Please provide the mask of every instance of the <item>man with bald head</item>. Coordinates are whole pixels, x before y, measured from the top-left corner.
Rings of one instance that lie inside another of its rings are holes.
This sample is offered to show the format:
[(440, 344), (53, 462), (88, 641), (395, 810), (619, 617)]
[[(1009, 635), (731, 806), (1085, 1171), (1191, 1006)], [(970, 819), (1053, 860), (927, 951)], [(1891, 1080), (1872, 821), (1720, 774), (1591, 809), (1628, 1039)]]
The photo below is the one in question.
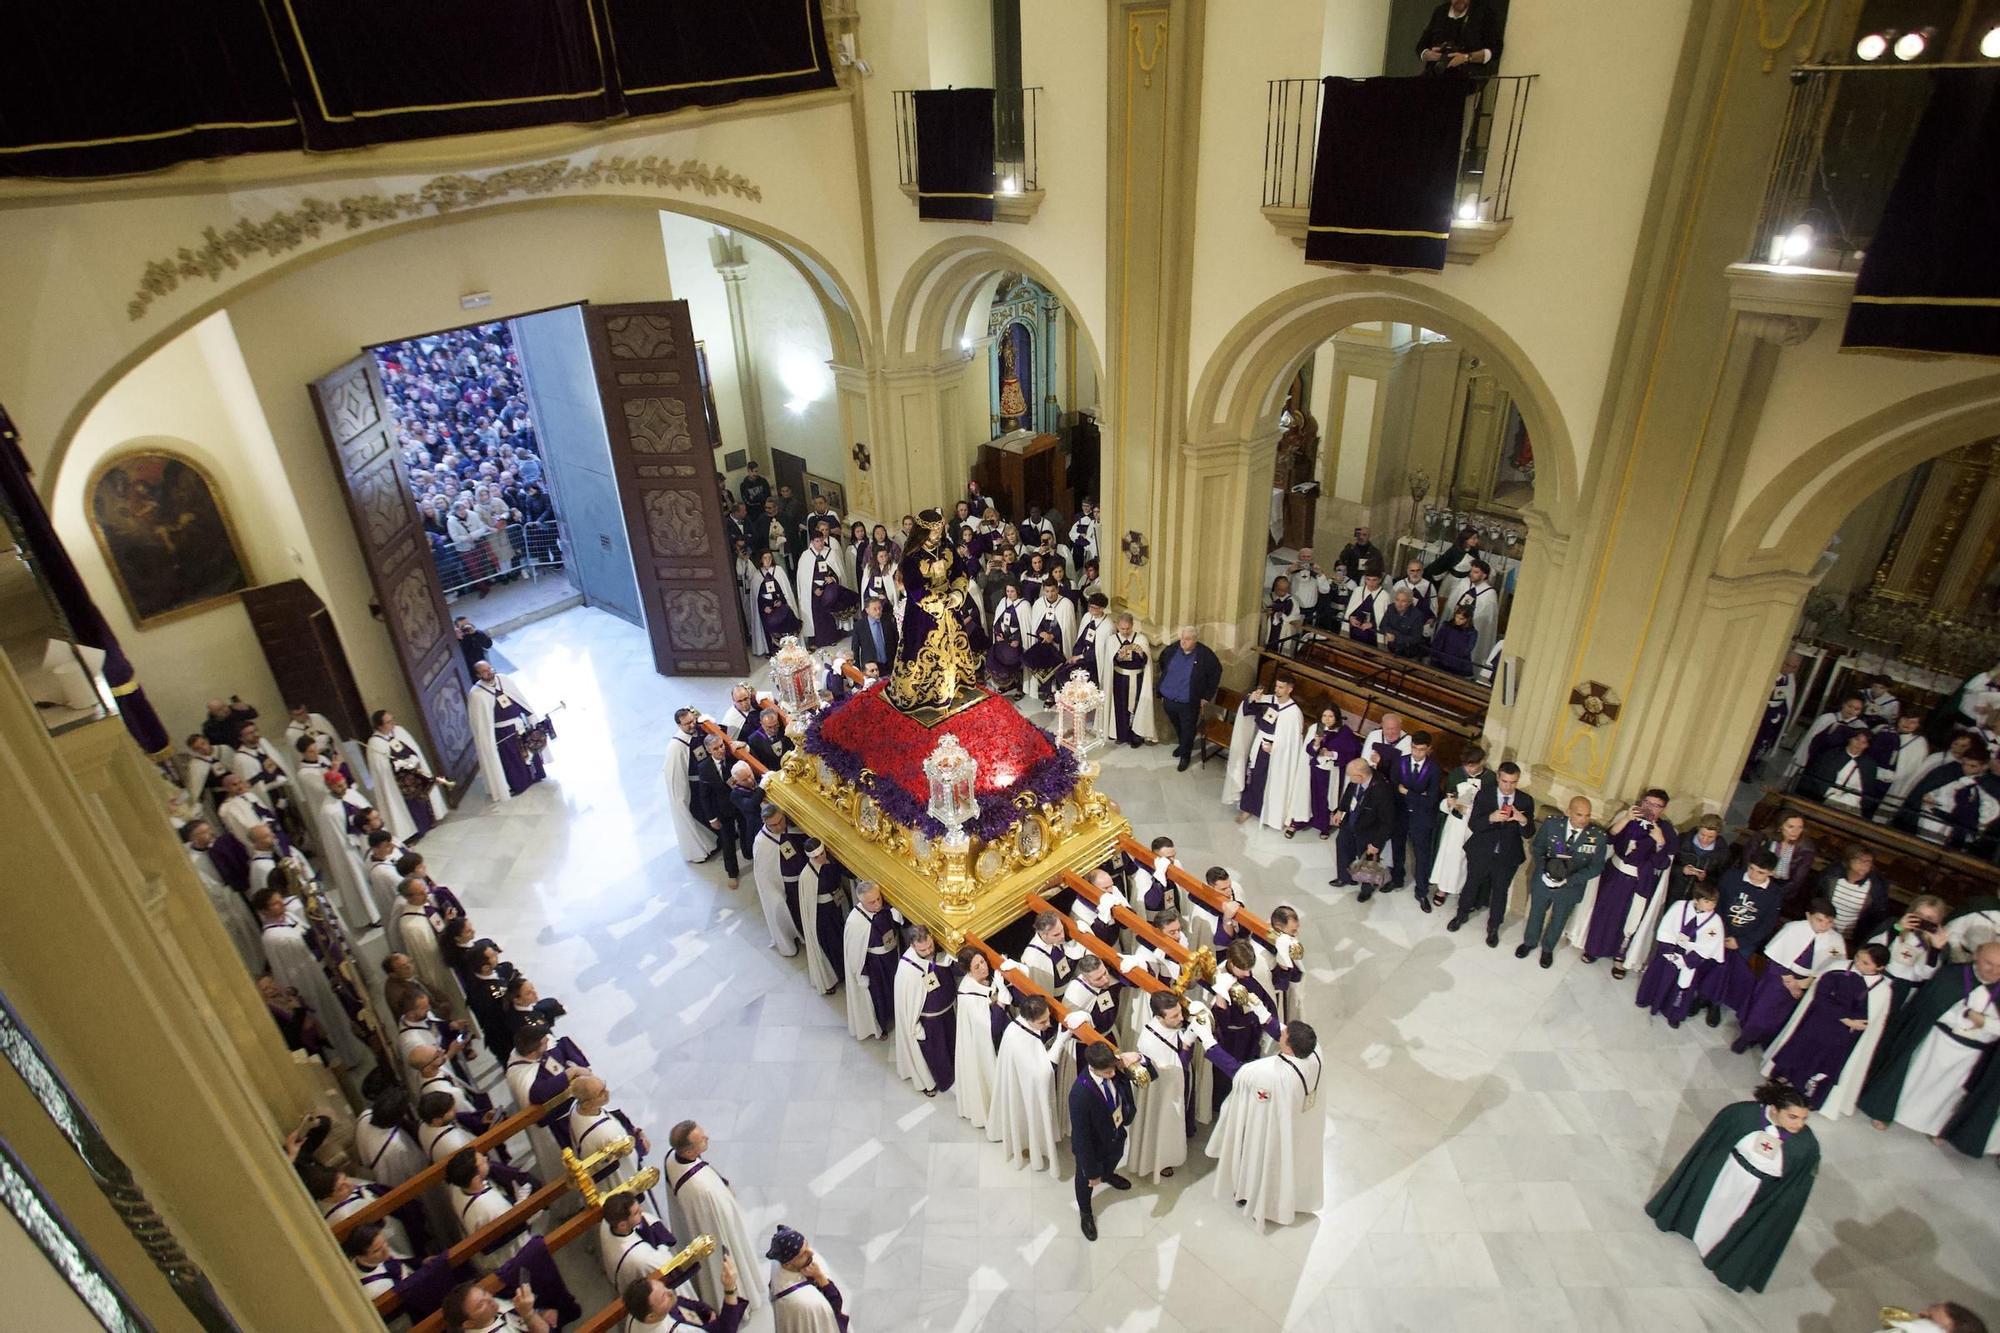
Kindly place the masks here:
[(1898, 1007), (1883, 1036), (1857, 1105), (1881, 1130), (1892, 1121), (1965, 1151), (1977, 1149), (1981, 1155), (1994, 1151), (1996, 1107), (2000, 1107), (2000, 1088), (1991, 1072), (1993, 1047), (2000, 1038), (2000, 940), (1979, 945), (1971, 962), (1945, 966)]
[[(601, 1078), (592, 1073), (577, 1077), (570, 1085), (575, 1099), (569, 1114), (569, 1127), (574, 1153), (582, 1159), (623, 1138), (632, 1138), (635, 1150), (635, 1163), (647, 1154), (650, 1146), (646, 1136), (625, 1113), (610, 1106), (608, 1084)], [(607, 1163), (599, 1175), (609, 1174), (617, 1169), (616, 1163)]]
[(1552, 967), (1554, 949), (1570, 916), (1594, 878), (1602, 871), (1609, 846), (1604, 830), (1591, 822), (1591, 801), (1578, 795), (1570, 800), (1566, 814), (1549, 816), (1536, 833), (1531, 848), (1530, 904), (1522, 943), (1514, 950), (1518, 959), (1539, 948), (1542, 968)]

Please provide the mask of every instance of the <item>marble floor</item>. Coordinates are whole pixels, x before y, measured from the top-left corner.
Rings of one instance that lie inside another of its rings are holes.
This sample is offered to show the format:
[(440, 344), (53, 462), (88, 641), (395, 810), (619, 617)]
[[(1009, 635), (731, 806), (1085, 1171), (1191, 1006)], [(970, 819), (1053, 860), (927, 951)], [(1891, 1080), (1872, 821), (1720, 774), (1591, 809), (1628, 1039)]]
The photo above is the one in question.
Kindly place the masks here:
[(1327, 1212), (1261, 1236), (1211, 1190), (1206, 1157), (1171, 1182), (1104, 1199), (1096, 1244), (1079, 1235), (1070, 1179), (1014, 1170), (940, 1098), (929, 1101), (896, 1078), (890, 1050), (847, 1037), (839, 998), (814, 995), (797, 963), (771, 953), (749, 882), (728, 893), (717, 864), (692, 868), (676, 850), (661, 771), (674, 706), (725, 707), (727, 682), (655, 676), (643, 631), (583, 607), (517, 630), (502, 645), (538, 707), (565, 701), (549, 782), (497, 809), (477, 793), (424, 843), (436, 873), (460, 892), (479, 926), (570, 1012), (564, 1024), (657, 1145), (677, 1119), (698, 1118), (760, 1235), (781, 1221), (806, 1231), (848, 1297), (857, 1330), (1330, 1330), (1793, 1329), (1813, 1333), (1874, 1329), (1877, 1306), (1955, 1299), (2000, 1316), (2000, 1176), (1902, 1130), (1816, 1119), (1824, 1161), (1805, 1219), (1766, 1293), (1738, 1296), (1712, 1280), (1687, 1242), (1655, 1231), (1640, 1205), (1717, 1107), (1745, 1095), (1757, 1065), (1701, 1024), (1674, 1033), (1633, 1007), (1630, 987), (1565, 950), (1550, 971), (1420, 913), (1407, 892), (1362, 905), (1329, 888), (1331, 845), (1239, 830), (1220, 801), (1220, 764), (1178, 775), (1166, 746), (1106, 755), (1103, 782), (1144, 837), (1171, 832), (1190, 866), (1229, 865), (1258, 911), (1288, 901), (1302, 909), (1310, 970), (1303, 1003), (1327, 1054)]

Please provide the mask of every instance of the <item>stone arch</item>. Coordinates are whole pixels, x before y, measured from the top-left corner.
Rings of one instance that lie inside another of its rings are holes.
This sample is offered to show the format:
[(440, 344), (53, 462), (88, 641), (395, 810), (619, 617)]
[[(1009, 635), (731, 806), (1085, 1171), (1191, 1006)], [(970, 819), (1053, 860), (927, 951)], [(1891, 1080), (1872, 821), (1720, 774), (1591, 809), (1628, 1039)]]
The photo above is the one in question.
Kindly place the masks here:
[(45, 497), (52, 495), (71, 443), (92, 409), (114, 385), (168, 343), (219, 309), (226, 309), (246, 293), (289, 276), (322, 260), (418, 229), (462, 225), (504, 213), (572, 207), (625, 207), (677, 213), (727, 227), (768, 244), (799, 272), (813, 292), (827, 323), (835, 362), (867, 368), (877, 365), (875, 346), (854, 290), (818, 250), (784, 231), (743, 214), (705, 202), (635, 194), (559, 195), (499, 203), (384, 225), (280, 258), (255, 272), (219, 287), (161, 324), (123, 356), (103, 369), (70, 407), (54, 437), (38, 483)]
[(1012, 245), (978, 235), (950, 238), (932, 247), (911, 263), (896, 294), (888, 321), (885, 349), (889, 361), (929, 365), (959, 354), (958, 340), (976, 303), (1004, 272), (1025, 273), (1055, 295), (1075, 321), (1099, 384), (1104, 382), (1104, 366), (1097, 338), (1083, 309), (1043, 265)]
[(2000, 435), (2000, 375), (1989, 375), (1904, 398), (1818, 441), (1763, 486), (1731, 525), (1720, 552), (1719, 573), (1739, 577), (1763, 573), (1811, 570), (1834, 535), (1856, 508), (1856, 495), (1871, 494), (1884, 479), (1900, 476), (1921, 464), (1974, 441)]
[[(1538, 471), (1535, 504), (1557, 533), (1566, 532), (1581, 489), (1575, 450), (1569, 429), (1551, 390), (1519, 345), (1488, 317), (1466, 303), (1411, 279), (1371, 273), (1329, 275), (1274, 295), (1237, 321), (1209, 358), (1193, 389), (1189, 440), (1198, 443), (1277, 437), (1284, 382), (1312, 350), (1351, 324), (1382, 321), (1415, 324), (1446, 335), (1494, 366), (1509, 390), (1537, 446), (1537, 459), (1547, 458), (1553, 466)], [(1552, 485), (1539, 484), (1545, 472)]]

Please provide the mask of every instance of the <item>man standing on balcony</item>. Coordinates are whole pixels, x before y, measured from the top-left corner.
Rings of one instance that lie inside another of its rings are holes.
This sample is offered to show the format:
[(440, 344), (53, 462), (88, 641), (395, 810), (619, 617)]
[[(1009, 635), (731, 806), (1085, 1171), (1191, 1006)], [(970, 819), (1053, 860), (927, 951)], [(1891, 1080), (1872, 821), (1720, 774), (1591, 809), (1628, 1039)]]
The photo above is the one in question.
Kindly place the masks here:
[(1500, 53), (1500, 25), (1488, 6), (1479, 0), (1447, 0), (1435, 8), (1417, 44), (1417, 52), (1425, 66), (1425, 74), (1453, 77), (1488, 76)]

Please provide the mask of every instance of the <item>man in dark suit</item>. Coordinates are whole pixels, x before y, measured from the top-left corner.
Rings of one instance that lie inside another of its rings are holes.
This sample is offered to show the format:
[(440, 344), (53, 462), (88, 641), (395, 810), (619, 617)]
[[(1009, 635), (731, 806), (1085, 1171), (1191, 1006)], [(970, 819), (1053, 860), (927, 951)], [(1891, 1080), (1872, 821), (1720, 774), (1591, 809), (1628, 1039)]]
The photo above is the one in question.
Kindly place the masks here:
[(1126, 1149), (1127, 1131), (1137, 1110), (1128, 1070), (1139, 1058), (1136, 1053), (1116, 1054), (1107, 1043), (1091, 1043), (1081, 1057), (1085, 1067), (1069, 1090), (1070, 1141), (1075, 1160), (1075, 1187), (1083, 1235), (1093, 1242), (1098, 1237), (1092, 1202), (1092, 1189), (1101, 1182), (1121, 1191), (1131, 1189), (1131, 1182), (1115, 1171)]
[(890, 675), (898, 649), (897, 628), (887, 615), (884, 601), (878, 597), (870, 597), (865, 605), (864, 614), (856, 619), (852, 633), (852, 660), (857, 668), (864, 668), (871, 662), (878, 664), (881, 674)]
[[(1390, 845), (1396, 822), (1395, 783), (1388, 777), (1379, 777), (1365, 759), (1355, 759), (1348, 764), (1346, 771), (1347, 785), (1333, 819), (1337, 827), (1336, 851), (1339, 876), (1329, 883), (1335, 887), (1353, 885), (1349, 870), (1355, 859), (1374, 856)], [(1357, 901), (1366, 902), (1373, 896), (1377, 886), (1370, 884), (1362, 889)]]
[(1467, 865), (1466, 882), (1460, 894), (1458, 910), (1446, 927), (1453, 932), (1460, 928), (1483, 905), (1488, 910), (1487, 947), (1498, 947), (1500, 926), (1506, 915), (1510, 885), (1526, 854), (1526, 846), (1534, 831), (1532, 795), (1519, 787), (1520, 768), (1509, 761), (1497, 767), (1495, 784), (1478, 792), (1468, 816), (1469, 831), (1464, 847)]
[(1200, 643), (1193, 626), (1183, 626), (1176, 642), (1163, 650), (1157, 662), (1155, 693), (1174, 725), (1177, 733), (1177, 771), (1185, 771), (1189, 766), (1199, 731), (1202, 708), (1215, 694), (1221, 683), (1221, 663), (1211, 649)]
[(1400, 887), (1407, 878), (1412, 883), (1423, 912), (1432, 912), (1430, 885), (1438, 833), (1442, 787), (1442, 767), (1431, 758), (1432, 736), (1424, 730), (1410, 734), (1410, 753), (1388, 757), (1394, 768), (1390, 776), (1395, 787), (1397, 815), (1394, 837), (1395, 861), (1391, 887)]
[(753, 864), (756, 838), (763, 829), (765, 804), (762, 791), (754, 772), (747, 763), (742, 763), (740, 770), (732, 764), (728, 795), (736, 821), (734, 829), (739, 841), (738, 853), (744, 864)]
[(735, 889), (739, 876), (738, 853), (741, 842), (738, 811), (730, 796), (729, 773), (732, 761), (723, 738), (711, 733), (705, 741), (705, 755), (691, 765), (692, 788), (690, 802), (694, 814), (716, 833), (729, 887)]

